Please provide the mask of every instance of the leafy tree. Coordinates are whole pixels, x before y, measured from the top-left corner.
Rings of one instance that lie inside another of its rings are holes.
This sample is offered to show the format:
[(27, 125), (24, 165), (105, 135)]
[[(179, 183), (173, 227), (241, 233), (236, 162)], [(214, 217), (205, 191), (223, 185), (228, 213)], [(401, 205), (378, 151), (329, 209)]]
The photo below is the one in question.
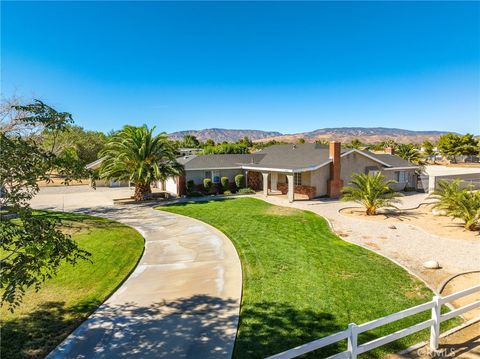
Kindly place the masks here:
[(353, 139), (350, 144), (349, 147), (352, 148), (356, 149), (360, 149), (363, 145), (361, 141), (357, 139)]
[(204, 154), (244, 154), (249, 153), (249, 148), (245, 144), (233, 143), (224, 143), (214, 146), (205, 146), (202, 152)]
[(388, 147), (396, 149), (398, 144), (397, 143), (395, 140), (391, 139), (387, 139), (381, 142), (382, 146), (382, 148), (388, 148)]
[(211, 139), (207, 139), (204, 144), (204, 146), (215, 146), (215, 142)]
[(194, 135), (188, 134), (189, 135), (185, 135), (183, 139), (182, 146), (186, 148), (199, 148), (200, 146), (200, 141)]
[[(0, 231), (2, 238), (0, 243), (1, 263), (1, 272), (0, 287), (3, 291), (1, 304), (8, 303), (12, 311), (21, 303), (24, 293), (30, 286), (38, 290), (45, 280), (56, 275), (59, 265), (64, 262), (74, 264), (81, 260), (87, 259), (90, 254), (78, 247), (77, 243), (59, 229), (61, 220), (35, 215), (28, 202), (39, 192), (38, 181), (48, 181), (52, 172), (62, 175), (65, 183), (87, 177), (89, 173), (79, 161), (68, 156), (57, 154), (40, 146), (37, 140), (37, 134), (45, 130), (61, 134), (73, 121), (71, 114), (58, 111), (36, 99), (33, 103), (26, 105), (16, 105), (14, 109), (14, 126), (2, 126), (0, 133), (0, 208), (3, 213), (0, 219)], [(16, 217), (13, 221), (10, 216)]]
[(348, 186), (344, 187), (342, 191), (343, 195), (341, 199), (344, 201), (353, 201), (362, 205), (365, 207), (367, 215), (376, 215), (379, 208), (395, 208), (394, 203), (398, 201), (397, 197), (401, 197), (401, 194), (394, 191), (389, 186), (395, 182), (393, 181), (387, 181), (384, 176), (379, 173), (373, 175), (371, 174), (358, 173), (352, 175), (352, 179)]
[(82, 127), (69, 125), (60, 134), (46, 129), (41, 134), (41, 144), (46, 149), (51, 149), (58, 154), (65, 154), (69, 153), (69, 155), (76, 158), (86, 164), (94, 161), (98, 159), (98, 155), (107, 141), (107, 137), (104, 133), (95, 131), (85, 131)]
[(477, 229), (480, 223), (480, 191), (473, 191), (473, 186), (462, 186), (463, 182), (462, 180), (455, 180), (451, 181), (439, 181), (439, 188), (433, 192), (432, 197), (438, 200), (434, 205), (434, 207), (445, 211), (449, 216), (460, 219), (464, 222), (465, 229), (473, 231)]
[(245, 137), (237, 141), (237, 144), (244, 145), (247, 147), (251, 147), (253, 146), (253, 142), (246, 136)]
[(287, 142), (274, 140), (270, 140), (266, 142), (257, 142), (253, 143), (253, 148), (257, 150), (259, 150), (273, 145), (282, 144), (287, 144)]
[(153, 135), (154, 128), (150, 129), (145, 125), (138, 127), (126, 125), (109, 140), (101, 154), (105, 158), (100, 168), (100, 178), (132, 182), (135, 186), (134, 199), (138, 201), (143, 200), (151, 193), (151, 183), (160, 180), (165, 180), (170, 176), (178, 175), (183, 171), (183, 167), (176, 161), (175, 150), (175, 146), (173, 142), (169, 140), (166, 134)]
[(395, 154), (404, 159), (416, 164), (419, 164), (421, 161), (421, 154), (415, 148), (412, 144), (399, 144), (396, 149), (396, 150)]
[(305, 139), (303, 138), (299, 138), (298, 140), (298, 144), (304, 144), (305, 143)]
[(474, 155), (478, 154), (479, 150), (479, 145), (478, 141), (474, 138), (472, 134), (467, 134), (463, 136), (451, 133), (443, 135), (439, 138), (438, 145), (441, 154), (452, 160), (452, 162), (456, 163), (456, 156), (463, 155)]

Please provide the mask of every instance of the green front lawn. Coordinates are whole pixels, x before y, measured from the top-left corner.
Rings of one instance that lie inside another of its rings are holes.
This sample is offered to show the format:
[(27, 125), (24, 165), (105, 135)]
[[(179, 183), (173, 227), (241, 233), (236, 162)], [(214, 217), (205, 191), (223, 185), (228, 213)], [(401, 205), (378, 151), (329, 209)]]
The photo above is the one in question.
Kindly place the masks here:
[[(193, 217), (215, 226), (226, 234), (233, 242), (240, 256), (243, 272), (243, 294), (240, 321), (235, 350), (236, 358), (259, 358), (274, 354), (345, 329), (352, 322), (360, 324), (430, 300), (433, 294), (423, 283), (392, 262), (363, 248), (345, 242), (331, 232), (326, 221), (314, 213), (270, 205), (258, 199), (242, 198), (217, 201), (177, 204), (158, 209)], [(427, 319), (429, 311), (386, 326), (378, 328), (360, 337), (361, 343)], [(410, 336), (373, 352), (367, 353), (366, 357), (379, 357), (388, 352), (399, 350), (427, 338), (426, 331)], [(333, 355), (337, 350), (346, 350), (346, 342), (315, 353), (315, 357)]]
[(12, 315), (5, 306), (1, 308), (1, 358), (43, 358), (98, 307), (116, 288), (135, 266), (141, 255), (144, 244), (142, 236), (133, 229), (119, 223), (100, 218), (77, 214), (43, 212), (38, 215), (61, 217), (64, 221), (64, 230), (72, 234), (72, 238), (79, 242), (80, 247), (92, 253), (91, 259), (93, 263), (82, 261), (75, 266), (65, 264), (60, 267), (58, 275), (45, 283), (40, 291), (29, 290), (24, 297), (23, 303)]

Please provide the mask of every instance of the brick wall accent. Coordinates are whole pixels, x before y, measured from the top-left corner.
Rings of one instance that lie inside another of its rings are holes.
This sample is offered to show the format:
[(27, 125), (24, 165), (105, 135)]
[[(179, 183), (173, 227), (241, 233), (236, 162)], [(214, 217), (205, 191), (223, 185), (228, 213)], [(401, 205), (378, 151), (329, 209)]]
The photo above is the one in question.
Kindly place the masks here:
[(250, 171), (248, 173), (248, 187), (252, 188), (252, 189), (257, 191), (262, 189), (262, 175), (260, 172)]
[[(299, 185), (295, 185), (294, 188), (294, 193), (304, 195), (308, 197), (308, 199), (311, 199), (315, 197), (316, 191), (316, 187), (312, 186)], [(278, 190), (283, 194), (287, 194), (288, 192), (288, 184), (286, 183), (278, 183), (277, 186), (277, 190)]]

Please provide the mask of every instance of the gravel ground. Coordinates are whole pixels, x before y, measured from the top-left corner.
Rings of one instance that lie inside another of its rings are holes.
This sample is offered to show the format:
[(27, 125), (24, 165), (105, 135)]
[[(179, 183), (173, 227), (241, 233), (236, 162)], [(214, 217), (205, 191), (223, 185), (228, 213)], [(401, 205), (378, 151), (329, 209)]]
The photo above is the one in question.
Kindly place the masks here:
[[(328, 219), (333, 227), (334, 231), (345, 240), (368, 248), (396, 261), (421, 278), (435, 290), (443, 281), (452, 275), (467, 271), (480, 270), (480, 242), (443, 238), (430, 234), (419, 228), (407, 223), (397, 223), (393, 226), (389, 223), (376, 222), (354, 218), (337, 213), (340, 209), (359, 205), (352, 202), (342, 202), (334, 200), (322, 199), (289, 203), (284, 196), (270, 196), (266, 198), (259, 195), (256, 196), (273, 204), (292, 207), (311, 211)], [(426, 194), (409, 194), (401, 199), (400, 208), (413, 208), (428, 200)], [(433, 270), (423, 268), (423, 263), (430, 260), (435, 260), (440, 263), (441, 269)]]

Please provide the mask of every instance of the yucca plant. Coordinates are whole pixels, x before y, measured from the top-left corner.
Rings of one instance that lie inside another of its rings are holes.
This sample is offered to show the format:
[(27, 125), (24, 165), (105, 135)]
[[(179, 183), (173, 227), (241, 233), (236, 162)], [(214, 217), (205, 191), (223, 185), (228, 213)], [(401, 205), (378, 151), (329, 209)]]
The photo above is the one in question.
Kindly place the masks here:
[(166, 134), (162, 133), (158, 135), (153, 134), (155, 127), (150, 129), (145, 125), (139, 127), (131, 126), (126, 126), (120, 131), (112, 136), (101, 153), (104, 158), (100, 170), (100, 178), (124, 181), (129, 181), (135, 185), (134, 199), (138, 201), (146, 198), (151, 192), (151, 184), (156, 181), (165, 179), (170, 176), (182, 174), (183, 168), (176, 160), (176, 152), (173, 142), (169, 140)]
[(402, 196), (401, 194), (392, 190), (389, 186), (395, 182), (393, 181), (387, 181), (381, 173), (375, 174), (353, 174), (349, 186), (344, 187), (342, 191), (343, 196), (342, 196), (341, 200), (346, 201), (353, 201), (362, 205), (365, 207), (367, 215), (376, 215), (379, 208), (396, 208), (394, 204), (398, 202), (398, 197)]
[(452, 181), (440, 181), (438, 184), (438, 189), (434, 191), (431, 197), (439, 200), (434, 204), (434, 208), (442, 210), (449, 216), (460, 219), (464, 222), (465, 229), (473, 231), (479, 227), (480, 223), (480, 191), (473, 191), (473, 186), (463, 186), (463, 180), (454, 180)]

